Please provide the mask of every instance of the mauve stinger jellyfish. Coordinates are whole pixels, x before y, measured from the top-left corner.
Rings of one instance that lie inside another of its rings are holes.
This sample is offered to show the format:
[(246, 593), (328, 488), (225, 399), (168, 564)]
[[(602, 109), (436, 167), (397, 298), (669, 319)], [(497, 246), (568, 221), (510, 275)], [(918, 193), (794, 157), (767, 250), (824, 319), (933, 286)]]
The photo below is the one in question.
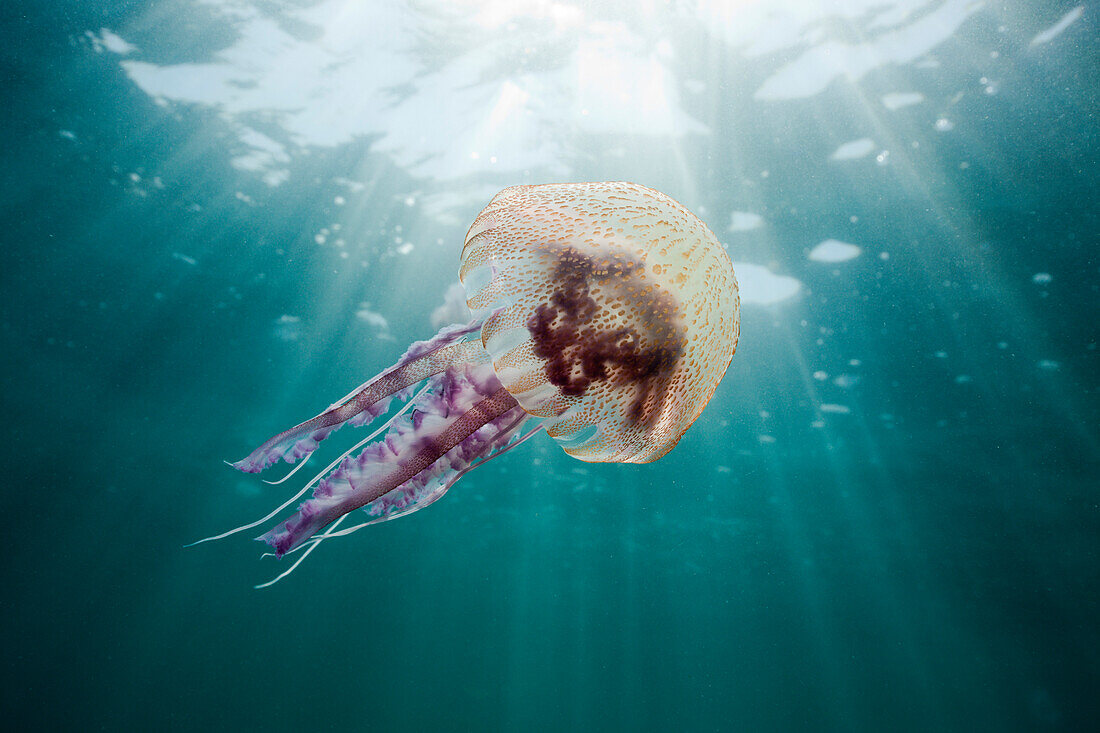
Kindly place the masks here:
[[(281, 460), (291, 464), (310, 455), (327, 436), (346, 423), (360, 427), (387, 412), (393, 398), (407, 404), (381, 428), (331, 464), (295, 496), (265, 518), (232, 532), (266, 523), (316, 484), (312, 497), (300, 504), (294, 514), (261, 536), (278, 557), (307, 545), (306, 555), (322, 540), (416, 511), (438, 500), (464, 473), (545, 430), (570, 456), (589, 462), (645, 463), (667, 454), (703, 410), (732, 359), (739, 336), (739, 294), (731, 260), (708, 227), (676, 201), (655, 190), (625, 182), (513, 186), (500, 192), (476, 218), (465, 237), (459, 276), (475, 318), (470, 324), (447, 326), (431, 339), (414, 343), (396, 363), (317, 416), (271, 438), (233, 467), (254, 474)], [(337, 532), (336, 525), (355, 509), (365, 509), (364, 523)], [(384, 431), (384, 436), (349, 455)]]

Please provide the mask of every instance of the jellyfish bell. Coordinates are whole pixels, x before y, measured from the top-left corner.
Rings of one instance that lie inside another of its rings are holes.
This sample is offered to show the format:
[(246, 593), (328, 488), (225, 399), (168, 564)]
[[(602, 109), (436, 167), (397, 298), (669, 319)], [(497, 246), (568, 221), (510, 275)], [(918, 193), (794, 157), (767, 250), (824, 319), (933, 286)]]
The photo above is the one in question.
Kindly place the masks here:
[[(290, 517), (259, 537), (279, 556), (307, 546), (303, 558), (322, 540), (415, 511), (439, 499), (464, 473), (545, 430), (570, 455), (589, 462), (647, 463), (667, 454), (703, 410), (733, 357), (739, 334), (739, 295), (731, 261), (711, 231), (683, 206), (660, 192), (630, 182), (519, 185), (502, 190), (476, 218), (464, 241), (459, 276), (475, 318), (470, 324), (445, 327), (430, 340), (414, 343), (397, 362), (315, 417), (269, 439), (233, 467), (254, 474), (279, 461), (294, 463), (311, 455), (321, 441), (344, 424), (363, 426), (386, 412), (394, 398), (407, 404), (381, 427), (331, 464), (291, 499), (263, 519), (209, 539), (217, 539), (268, 521), (314, 486), (313, 494)], [(338, 532), (335, 527), (354, 509), (365, 508), (367, 520)]]
[(472, 310), (487, 314), (480, 336), (502, 384), (528, 413), (546, 419), (545, 429), (571, 455), (584, 461), (641, 463), (657, 459), (669, 451), (704, 409), (732, 358), (739, 334), (739, 296), (732, 265), (726, 252), (705, 224), (669, 196), (635, 184), (614, 182), (509, 187), (497, 195), (475, 220), (465, 240), (460, 275)]

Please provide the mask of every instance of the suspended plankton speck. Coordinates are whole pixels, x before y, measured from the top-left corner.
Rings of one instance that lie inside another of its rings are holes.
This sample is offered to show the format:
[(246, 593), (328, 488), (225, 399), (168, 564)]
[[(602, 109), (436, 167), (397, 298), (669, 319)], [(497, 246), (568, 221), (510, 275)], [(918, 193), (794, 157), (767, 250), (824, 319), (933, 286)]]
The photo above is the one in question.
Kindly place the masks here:
[(346, 203), (346, 199), (342, 196), (338, 195), (333, 198), (333, 203), (338, 206), (342, 206)]
[(1051, 274), (1046, 272), (1037, 272), (1032, 277), (1032, 282), (1041, 285), (1051, 283), (1053, 278)]
[(833, 379), (833, 384), (843, 389), (847, 389), (856, 385), (859, 381), (859, 377), (854, 375), (846, 374), (842, 374)]
[(934, 124), (935, 129), (940, 132), (947, 132), (953, 130), (955, 125), (951, 120), (945, 117), (941, 117), (936, 120)]

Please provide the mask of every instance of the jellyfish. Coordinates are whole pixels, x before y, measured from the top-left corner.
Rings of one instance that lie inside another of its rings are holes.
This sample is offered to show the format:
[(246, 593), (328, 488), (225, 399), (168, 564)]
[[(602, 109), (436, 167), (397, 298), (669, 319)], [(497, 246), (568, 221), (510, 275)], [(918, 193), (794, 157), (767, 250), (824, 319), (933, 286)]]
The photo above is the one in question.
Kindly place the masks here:
[[(323, 540), (422, 509), (438, 500), (467, 472), (544, 431), (572, 457), (589, 462), (646, 463), (667, 454), (704, 409), (732, 359), (739, 337), (739, 294), (732, 262), (707, 225), (676, 201), (655, 190), (627, 182), (516, 185), (499, 192), (476, 218), (465, 238), (458, 275), (474, 318), (469, 324), (446, 326), (429, 340), (413, 343), (399, 360), (318, 415), (267, 440), (246, 457), (230, 466), (254, 474), (280, 461), (303, 464), (325, 438), (344, 425), (363, 426), (389, 412), (392, 400), (404, 401), (404, 407), (265, 518), (210, 539), (215, 539), (268, 522), (314, 487), (292, 515), (259, 537), (278, 557), (306, 547), (305, 556)], [(338, 524), (354, 510), (365, 510), (361, 524), (337, 531)]]

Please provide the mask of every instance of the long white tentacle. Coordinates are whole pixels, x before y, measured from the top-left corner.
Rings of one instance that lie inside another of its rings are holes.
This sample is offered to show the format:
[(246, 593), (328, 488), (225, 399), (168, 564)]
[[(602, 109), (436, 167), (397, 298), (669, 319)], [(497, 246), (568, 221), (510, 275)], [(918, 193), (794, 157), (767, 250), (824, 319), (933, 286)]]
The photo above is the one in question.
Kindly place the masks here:
[[(183, 546), (189, 547), (206, 542), (221, 539), (245, 530), (253, 528), (270, 520), (298, 500), (324, 476), (352, 452), (358, 449), (390, 427), (394, 420), (411, 408), (415, 403), (417, 398), (430, 387), (430, 383), (424, 387), (396, 413), (377, 429), (335, 459), (326, 467), (318, 473), (296, 494), (264, 517), (251, 523), (230, 530), (217, 535), (201, 539)], [(276, 484), (283, 482), (306, 463), (304, 461), (279, 482), (267, 482)]]

